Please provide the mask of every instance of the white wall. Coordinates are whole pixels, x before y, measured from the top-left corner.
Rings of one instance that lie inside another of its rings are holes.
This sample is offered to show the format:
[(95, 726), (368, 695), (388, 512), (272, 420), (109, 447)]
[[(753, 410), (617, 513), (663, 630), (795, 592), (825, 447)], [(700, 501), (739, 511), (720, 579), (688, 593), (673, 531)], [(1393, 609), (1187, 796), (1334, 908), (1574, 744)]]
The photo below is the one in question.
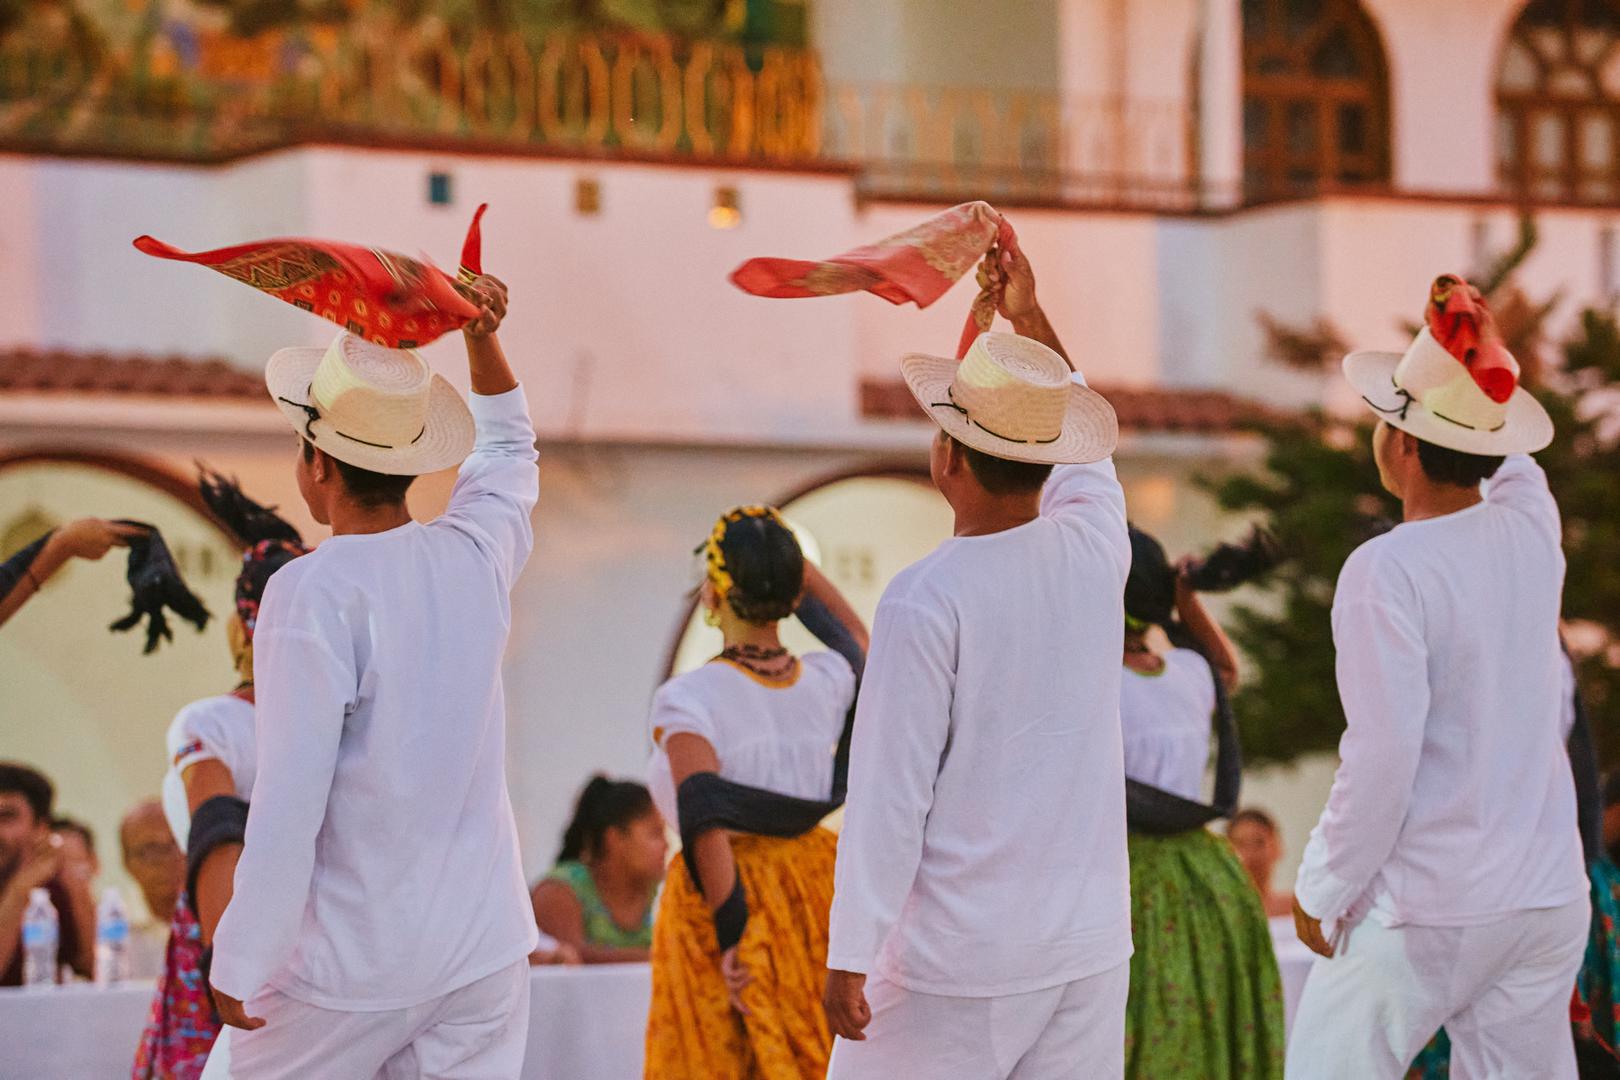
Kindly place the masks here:
[(1524, 0), (1363, 0), (1363, 6), (1379, 26), (1389, 67), (1395, 187), (1405, 190), (1456, 193), (1486, 192), (1496, 189), (1495, 92), (1497, 69), (1502, 43)]

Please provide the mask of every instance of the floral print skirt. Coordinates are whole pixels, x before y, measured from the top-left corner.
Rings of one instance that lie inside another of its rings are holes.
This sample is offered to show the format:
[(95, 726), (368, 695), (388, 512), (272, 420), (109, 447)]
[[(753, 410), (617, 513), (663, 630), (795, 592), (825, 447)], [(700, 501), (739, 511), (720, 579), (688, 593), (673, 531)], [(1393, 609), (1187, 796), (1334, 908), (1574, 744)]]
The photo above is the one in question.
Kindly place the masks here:
[(747, 896), (749, 919), (737, 953), (754, 980), (741, 995), (751, 1015), (743, 1017), (731, 1007), (720, 969), (720, 953), (708, 906), (680, 857), (674, 860), (666, 880), (655, 921), (651, 956), (652, 994), (646, 1039), (645, 1076), (650, 1080), (816, 1080), (825, 1077), (833, 1039), (822, 1006), (837, 838), (821, 827), (792, 840), (739, 834), (731, 838), (737, 871)]
[(1170, 836), (1130, 835), (1129, 842), (1133, 942), (1126, 1021), (1126, 1077), (1141, 1080), (1282, 1080), (1285, 1038), (1282, 985), (1261, 900), (1225, 839), (1200, 829)]

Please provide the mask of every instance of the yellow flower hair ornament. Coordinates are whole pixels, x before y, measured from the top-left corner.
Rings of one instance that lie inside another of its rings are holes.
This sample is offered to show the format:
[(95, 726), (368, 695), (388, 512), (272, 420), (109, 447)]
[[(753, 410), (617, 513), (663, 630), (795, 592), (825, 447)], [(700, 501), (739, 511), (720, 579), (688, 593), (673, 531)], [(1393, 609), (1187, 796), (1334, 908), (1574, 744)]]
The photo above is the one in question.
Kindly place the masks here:
[(731, 525), (742, 520), (753, 518), (767, 518), (788, 529), (786, 522), (775, 508), (761, 505), (750, 505), (733, 508), (719, 517), (703, 547), (708, 577), (712, 583), (719, 598), (725, 599), (735, 586), (727, 566), (722, 545)]

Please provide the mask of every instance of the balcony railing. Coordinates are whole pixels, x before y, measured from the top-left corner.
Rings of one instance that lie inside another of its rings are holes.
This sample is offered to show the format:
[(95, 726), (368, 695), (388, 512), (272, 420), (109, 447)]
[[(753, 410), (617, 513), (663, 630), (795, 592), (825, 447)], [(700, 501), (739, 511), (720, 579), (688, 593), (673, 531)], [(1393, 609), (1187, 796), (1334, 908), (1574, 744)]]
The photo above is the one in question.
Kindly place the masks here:
[(417, 35), (406, 43), (349, 35), (315, 39), (200, 37), (182, 54), (159, 38), (140, 52), (76, 48), (70, 40), (0, 43), (0, 145), (10, 149), (216, 161), (297, 142), (320, 140), (378, 144), (457, 144), (595, 156), (807, 167), (850, 167), (865, 193), (941, 198), (978, 196), (1181, 208), (1197, 205), (1186, 114), (1179, 103), (1076, 101), (1049, 94), (974, 89), (825, 84), (813, 52), (643, 36), (482, 34), (460, 43), (442, 33)]

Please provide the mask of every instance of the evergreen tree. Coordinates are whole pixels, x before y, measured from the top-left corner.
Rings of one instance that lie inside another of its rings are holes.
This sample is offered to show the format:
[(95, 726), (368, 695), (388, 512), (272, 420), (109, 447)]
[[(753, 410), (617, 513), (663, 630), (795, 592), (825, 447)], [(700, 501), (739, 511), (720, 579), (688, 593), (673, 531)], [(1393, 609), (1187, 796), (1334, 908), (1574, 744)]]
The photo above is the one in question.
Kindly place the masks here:
[[(1380, 487), (1371, 452), (1372, 417), (1350, 423), (1317, 411), (1265, 431), (1269, 445), (1263, 474), (1233, 476), (1210, 485), (1224, 509), (1263, 519), (1291, 556), (1271, 577), (1265, 604), (1236, 605), (1229, 619), (1230, 631), (1249, 659), (1249, 677), (1236, 696), (1246, 755), (1251, 762), (1279, 762), (1335, 747), (1345, 724), (1336, 688), (1329, 616), (1336, 577), (1353, 548), (1400, 517), (1399, 504)], [(1567, 572), (1564, 609), (1579, 679), (1605, 764), (1620, 756), (1620, 606), (1620, 326), (1611, 312), (1588, 309), (1560, 349), (1561, 363), (1544, 363), (1541, 328), (1558, 300), (1532, 304), (1512, 283), (1512, 273), (1534, 244), (1534, 228), (1527, 221), (1518, 245), (1473, 278), (1486, 293), (1510, 347), (1521, 361), (1527, 386), (1547, 408), (1559, 432), (1553, 445), (1538, 455), (1563, 513)], [(1275, 360), (1293, 365), (1336, 368), (1345, 350), (1341, 334), (1326, 320), (1298, 329), (1263, 319)]]

